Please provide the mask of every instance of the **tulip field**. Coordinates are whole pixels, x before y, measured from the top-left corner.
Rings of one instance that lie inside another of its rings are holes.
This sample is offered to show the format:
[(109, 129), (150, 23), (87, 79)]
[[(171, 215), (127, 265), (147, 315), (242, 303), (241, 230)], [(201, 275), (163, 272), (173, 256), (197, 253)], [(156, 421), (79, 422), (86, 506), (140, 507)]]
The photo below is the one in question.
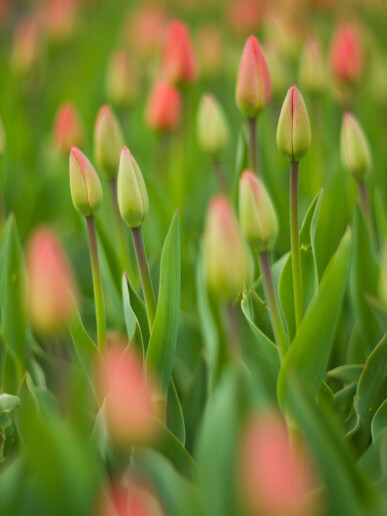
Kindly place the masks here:
[(386, 516), (387, 506), (387, 5), (383, 0), (0, 0), (0, 516)]

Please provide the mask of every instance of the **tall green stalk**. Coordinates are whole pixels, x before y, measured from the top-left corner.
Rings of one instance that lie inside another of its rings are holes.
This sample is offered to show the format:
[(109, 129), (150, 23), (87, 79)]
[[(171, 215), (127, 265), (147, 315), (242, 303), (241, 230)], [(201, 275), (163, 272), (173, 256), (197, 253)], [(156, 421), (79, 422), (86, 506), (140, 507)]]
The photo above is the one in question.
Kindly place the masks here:
[(258, 151), (257, 128), (257, 117), (247, 118), (248, 126), (248, 157), (249, 169), (259, 175), (258, 158)]
[(298, 212), (298, 192), (299, 188), (298, 181), (298, 162), (290, 162), (290, 222), (291, 244), (292, 270), (295, 310), (296, 328), (298, 328), (303, 317), (304, 311), (301, 259), (298, 220), (299, 219)]

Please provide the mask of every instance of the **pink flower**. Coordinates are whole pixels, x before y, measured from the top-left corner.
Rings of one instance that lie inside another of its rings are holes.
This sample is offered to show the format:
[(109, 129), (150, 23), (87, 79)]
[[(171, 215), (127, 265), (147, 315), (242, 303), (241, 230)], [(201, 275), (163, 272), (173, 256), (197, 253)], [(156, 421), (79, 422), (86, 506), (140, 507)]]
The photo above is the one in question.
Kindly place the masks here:
[(185, 24), (179, 21), (175, 21), (170, 24), (168, 29), (163, 51), (162, 68), (163, 74), (167, 81), (176, 84), (192, 83), (196, 80), (198, 74), (196, 61), (189, 35), (188, 30)]
[(53, 137), (55, 144), (60, 151), (64, 153), (68, 153), (72, 146), (82, 146), (84, 142), (85, 138), (83, 126), (81, 119), (73, 104), (68, 102), (61, 105), (56, 114), (54, 122)]
[(177, 129), (180, 123), (181, 101), (181, 97), (180, 93), (177, 89), (165, 82), (156, 81), (151, 90), (146, 108), (146, 120), (149, 126), (153, 129), (163, 131), (173, 131)]
[(355, 27), (349, 24), (341, 24), (335, 32), (332, 42), (330, 52), (330, 67), (333, 75), (338, 81), (354, 83), (358, 82), (361, 78), (364, 67), (364, 59), (363, 50), (359, 34)]

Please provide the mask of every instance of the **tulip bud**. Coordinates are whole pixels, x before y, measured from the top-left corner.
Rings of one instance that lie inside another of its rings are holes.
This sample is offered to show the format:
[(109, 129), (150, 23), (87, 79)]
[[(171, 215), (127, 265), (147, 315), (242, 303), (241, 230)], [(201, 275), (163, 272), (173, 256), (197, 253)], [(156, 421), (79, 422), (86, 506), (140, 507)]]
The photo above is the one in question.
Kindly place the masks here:
[(156, 81), (150, 93), (146, 109), (146, 120), (148, 124), (152, 129), (160, 131), (173, 131), (177, 129), (180, 122), (181, 100), (180, 92), (175, 88), (164, 82)]
[(380, 270), (381, 271), (379, 283), (379, 296), (382, 303), (387, 307), (387, 240), (386, 240), (383, 247), (381, 259)]
[(330, 51), (330, 66), (333, 76), (340, 82), (344, 82), (355, 83), (359, 81), (362, 75), (364, 67), (364, 58), (363, 51), (359, 35), (356, 29), (349, 24), (341, 24), (334, 35)]
[(113, 438), (119, 443), (144, 443), (151, 438), (155, 431), (155, 418), (153, 417), (151, 397), (145, 379), (143, 365), (134, 351), (116, 343), (111, 343), (108, 347), (103, 360), (99, 365), (97, 373), (99, 392), (104, 401), (105, 416), (108, 428)]
[(77, 5), (76, 0), (50, 0), (44, 7), (44, 21), (46, 32), (50, 40), (59, 43), (68, 41), (74, 31), (76, 23), (76, 15)]
[(199, 107), (197, 125), (197, 132), (199, 142), (204, 151), (208, 152), (212, 156), (216, 158), (223, 149), (228, 145), (229, 133), (227, 122), (221, 107), (215, 98), (211, 95), (207, 94), (208, 95), (203, 95)]
[(127, 147), (124, 147), (121, 152), (117, 186), (117, 195), (119, 208), (121, 216), (127, 225), (131, 228), (141, 227), (149, 208), (149, 201), (146, 186), (140, 168)]
[(263, 108), (270, 102), (272, 95), (272, 88), (268, 66), (262, 49), (258, 41), (254, 36), (250, 36), (246, 42), (240, 62), (236, 90), (236, 101), (239, 108), (246, 117), (251, 118), (256, 117)]
[(154, 57), (154, 56), (159, 49), (160, 43), (165, 33), (167, 22), (167, 18), (164, 6), (154, 2), (150, 4), (143, 2), (139, 4), (139, 8), (134, 12), (131, 10), (128, 20), (125, 24), (124, 30), (125, 42), (128, 48), (135, 48), (138, 55), (144, 60), (148, 60)]
[(132, 64), (126, 51), (115, 51), (111, 56), (108, 65), (106, 83), (106, 90), (108, 99), (112, 102), (112, 104), (121, 108), (131, 106), (136, 98), (137, 96), (137, 87), (136, 78)]
[(105, 172), (108, 178), (112, 179), (116, 177), (118, 170), (121, 150), (124, 145), (124, 138), (119, 124), (110, 106), (105, 105), (101, 108), (98, 113), (96, 122), (94, 135), (96, 159), (99, 165)]
[(117, 482), (113, 484), (111, 493), (104, 492), (99, 504), (98, 510), (96, 516), (164, 516), (164, 513), (158, 500), (155, 496), (149, 489), (131, 481), (129, 485), (124, 485)]
[(63, 153), (68, 153), (72, 146), (80, 146), (84, 144), (85, 136), (82, 122), (77, 111), (71, 103), (67, 103), (60, 106), (55, 117), (54, 123), (53, 136), (54, 142), (59, 151)]
[(226, 15), (228, 24), (233, 31), (238, 34), (245, 35), (251, 32), (255, 32), (261, 21), (263, 13), (263, 4), (256, 0), (240, 0), (236, 2), (226, 2)]
[(368, 141), (364, 132), (356, 118), (352, 114), (348, 112), (344, 114), (341, 131), (341, 139), (340, 143), (341, 159), (342, 163), (354, 177), (358, 182), (363, 181), (371, 166), (371, 155)]
[(239, 220), (242, 231), (248, 243), (258, 252), (269, 251), (273, 246), (278, 234), (278, 222), (276, 212), (270, 197), (262, 181), (250, 171), (245, 171), (240, 178), (239, 187)]
[(214, 197), (211, 201), (207, 214), (205, 226), (204, 243), (205, 274), (207, 284), (212, 292), (221, 299), (234, 300), (242, 289), (248, 278), (248, 265), (247, 250), (242, 238), (241, 232), (231, 206), (227, 198), (220, 195)]
[(27, 258), (28, 284), (29, 284), (28, 297), (29, 312), (33, 326), (38, 332), (47, 333), (55, 331), (59, 329), (71, 320), (75, 310), (76, 285), (71, 267), (64, 250), (53, 231), (48, 228), (41, 228), (32, 237), (28, 247)]
[(209, 77), (214, 77), (218, 75), (222, 68), (223, 62), (224, 46), (221, 31), (215, 26), (207, 26), (202, 26), (197, 35), (197, 39), (200, 62), (200, 72)]
[(288, 91), (283, 104), (278, 123), (276, 139), (278, 148), (287, 158), (290, 162), (298, 162), (306, 153), (309, 148), (311, 140), (311, 135), (309, 119), (306, 107), (302, 95), (296, 86), (292, 86)]
[(318, 94), (324, 90), (326, 82), (326, 72), (320, 43), (316, 40), (310, 38), (306, 42), (303, 48), (300, 59), (298, 72), (300, 85), (304, 90), (313, 94)]
[(5, 150), (6, 144), (6, 137), (4, 127), (1, 118), (0, 119), (0, 159), (3, 155)]
[(70, 186), (73, 203), (76, 209), (85, 217), (90, 217), (95, 215), (99, 209), (103, 198), (103, 193), (101, 184), (98, 176), (93, 166), (84, 154), (76, 147), (72, 147), (70, 155)]
[(304, 450), (298, 445), (291, 446), (286, 426), (278, 414), (273, 412), (260, 415), (251, 420), (245, 430), (242, 440), (240, 453), (241, 485), (247, 504), (253, 514), (263, 514), (273, 516), (307, 516), (314, 513), (317, 507), (317, 498), (310, 495), (315, 487), (315, 478)]
[(189, 35), (186, 25), (179, 21), (171, 22), (168, 30), (163, 53), (162, 68), (164, 76), (170, 83), (178, 85), (182, 84), (195, 82), (197, 78), (197, 65)]
[(13, 68), (16, 72), (21, 74), (30, 72), (37, 63), (41, 56), (42, 44), (42, 35), (40, 19), (37, 15), (31, 15), (31, 16), (23, 18), (18, 24), (15, 30), (11, 57), (11, 61)]

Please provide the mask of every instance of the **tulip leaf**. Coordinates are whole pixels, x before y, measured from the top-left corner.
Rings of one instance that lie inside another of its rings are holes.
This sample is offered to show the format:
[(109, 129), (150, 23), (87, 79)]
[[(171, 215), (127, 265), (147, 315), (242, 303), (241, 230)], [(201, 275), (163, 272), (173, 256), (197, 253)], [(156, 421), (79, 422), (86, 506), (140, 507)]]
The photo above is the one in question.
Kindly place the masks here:
[(379, 267), (373, 247), (372, 241), (369, 229), (360, 207), (356, 204), (354, 211), (353, 222), (353, 239), (352, 264), (350, 274), (350, 293), (359, 332), (362, 340), (365, 358), (381, 336), (377, 321), (365, 298), (364, 293), (374, 296), (377, 292), (379, 272)]
[(163, 248), (161, 257), (160, 272), (159, 294), (156, 315), (149, 342), (146, 358), (146, 370), (158, 378), (162, 390), (162, 394), (166, 397), (173, 367), (178, 330), (180, 302), (180, 283), (181, 279), (180, 260), (180, 250), (179, 217), (177, 212), (173, 218)]
[(145, 304), (132, 285), (126, 271), (122, 278), (122, 294), (124, 306), (125, 322), (128, 336), (130, 339), (130, 334), (133, 332), (135, 317), (138, 322), (140, 327), (144, 350), (147, 350), (149, 339), (149, 324)]
[(371, 428), (372, 440), (375, 441), (378, 436), (384, 431), (387, 430), (387, 399), (386, 398), (382, 404), (379, 407), (375, 413), (371, 424)]
[(3, 340), (6, 344), (9, 351), (17, 367), (20, 381), (26, 361), (26, 344), (27, 340), (26, 333), (27, 322), (26, 311), (26, 273), (22, 250), (14, 216), (12, 214), (8, 220), (4, 229), (1, 246), (0, 261), (0, 295), (1, 317), (1, 324)]
[(373, 417), (378, 408), (385, 398), (387, 391), (387, 336), (386, 334), (369, 356), (365, 364), (358, 383), (354, 403), (357, 416), (357, 421), (355, 426), (347, 437), (356, 445), (356, 449), (362, 452), (367, 445), (370, 437), (371, 431), (370, 425)]
[(125, 271), (122, 278), (122, 292), (123, 306), (126, 330), (130, 345), (133, 345), (136, 350), (142, 358), (144, 355), (143, 341), (140, 324), (136, 315), (132, 308), (131, 303), (130, 291), (128, 287), (129, 280)]
[(365, 298), (378, 321), (382, 332), (387, 332), (387, 307), (383, 305), (383, 303), (371, 295), (365, 294)]
[(343, 383), (348, 384), (353, 382), (357, 382), (360, 376), (363, 366), (358, 364), (346, 364), (346, 365), (335, 367), (337, 368), (332, 369), (327, 372), (327, 378), (337, 380)]
[(279, 376), (278, 385), (278, 392), (279, 398), (282, 404), (286, 393), (286, 378), (290, 370), (294, 370), (298, 372), (309, 386), (313, 394), (317, 394), (323, 380), (328, 363), (341, 305), (345, 289), (350, 259), (351, 243), (351, 234), (348, 229), (340, 243), (323, 276), (317, 293), (311, 302), (298, 329), (297, 333), (284, 359)]
[(167, 426), (175, 435), (184, 446), (185, 443), (185, 427), (183, 414), (182, 409), (176, 388), (172, 378), (168, 388), (167, 409)]

